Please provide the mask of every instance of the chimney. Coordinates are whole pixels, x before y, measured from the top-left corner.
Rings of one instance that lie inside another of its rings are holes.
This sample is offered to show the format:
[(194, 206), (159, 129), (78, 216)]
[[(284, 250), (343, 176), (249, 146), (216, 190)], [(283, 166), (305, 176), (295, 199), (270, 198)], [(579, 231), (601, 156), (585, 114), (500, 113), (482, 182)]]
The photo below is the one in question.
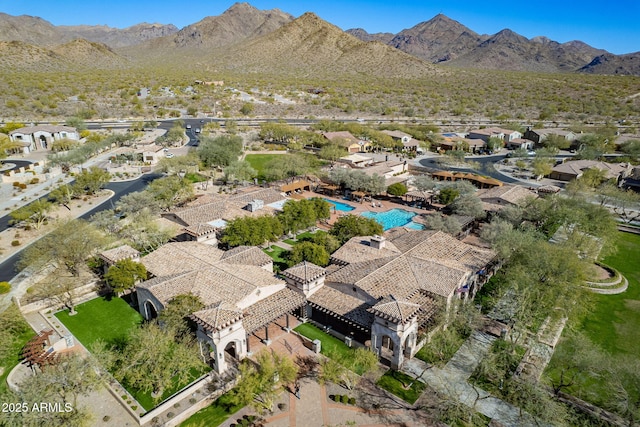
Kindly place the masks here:
[(371, 247), (379, 250), (385, 247), (386, 238), (382, 236), (376, 235), (375, 235), (371, 237), (370, 241), (370, 245)]

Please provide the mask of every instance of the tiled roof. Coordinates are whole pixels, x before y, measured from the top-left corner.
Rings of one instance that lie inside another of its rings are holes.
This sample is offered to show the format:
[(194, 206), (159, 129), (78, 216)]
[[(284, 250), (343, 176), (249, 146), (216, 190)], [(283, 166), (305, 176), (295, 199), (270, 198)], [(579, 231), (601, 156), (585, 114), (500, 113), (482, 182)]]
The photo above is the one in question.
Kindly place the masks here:
[(390, 262), (398, 256), (396, 255), (387, 257), (358, 262), (351, 263), (342, 267), (330, 269), (327, 273), (326, 281), (332, 283), (352, 284), (358, 281), (377, 270), (384, 265)]
[(104, 251), (99, 254), (100, 257), (109, 262), (114, 263), (126, 259), (131, 259), (139, 256), (140, 252), (128, 245), (124, 245), (108, 250)]
[(163, 216), (171, 219), (174, 218), (187, 227), (192, 227), (202, 224), (207, 224), (220, 219), (232, 219), (242, 216), (259, 216), (274, 212), (272, 208), (268, 207), (257, 212), (250, 212), (244, 209), (251, 200), (263, 200), (265, 205), (285, 199), (283, 195), (277, 191), (271, 188), (251, 187), (231, 196), (221, 195), (209, 195), (201, 197), (192, 202), (186, 207), (163, 214)]
[(273, 262), (274, 260), (257, 247), (247, 246), (239, 246), (224, 252), (221, 259), (227, 264), (242, 265), (249, 265), (262, 267)]
[(527, 197), (537, 197), (536, 193), (523, 186), (513, 185), (503, 185), (505, 186), (486, 189), (478, 190), (477, 194), (480, 199), (489, 203), (491, 203), (493, 199), (498, 199), (514, 205), (517, 205), (524, 201)]
[(287, 313), (291, 312), (305, 305), (305, 299), (303, 295), (286, 287), (277, 292), (259, 301), (247, 308), (244, 315), (243, 324), (246, 330), (249, 334)]
[(149, 290), (164, 306), (174, 297), (180, 295), (192, 294), (199, 297), (205, 306), (207, 306), (221, 302), (225, 302), (236, 305), (255, 290), (256, 286), (252, 283), (215, 267), (210, 267), (192, 271), (176, 276), (160, 277), (141, 283), (138, 287)]
[(77, 132), (76, 128), (66, 126), (52, 125), (38, 125), (36, 126), (30, 126), (24, 127), (11, 131), (9, 135), (16, 134), (32, 134), (36, 132), (41, 131), (45, 132), (52, 133), (66, 132), (73, 133)]
[(611, 163), (589, 160), (576, 160), (572, 161), (568, 161), (562, 164), (553, 167), (553, 171), (561, 173), (572, 174), (579, 177), (586, 169), (596, 168), (605, 171), (607, 178), (617, 178), (627, 167), (626, 165), (617, 163)]
[(322, 308), (330, 312), (341, 316), (355, 323), (364, 327), (369, 328), (373, 321), (373, 314), (367, 311), (370, 305), (359, 299), (328, 286), (324, 286), (318, 290), (308, 298), (309, 303), (318, 308)]
[(263, 200), (265, 205), (285, 199), (285, 197), (279, 192), (272, 188), (254, 188), (249, 191), (244, 191), (230, 197), (229, 200), (240, 208), (244, 208), (251, 200)]
[(359, 142), (360, 140), (354, 136), (348, 131), (338, 131), (336, 132), (324, 132), (322, 135), (327, 139), (333, 142), (337, 142), (341, 143), (344, 141), (348, 141), (348, 145), (354, 144)]
[[(441, 296), (447, 297), (464, 284), (468, 277), (487, 265), (495, 256), (495, 252), (463, 243), (443, 232), (399, 229), (387, 233), (386, 248), (379, 250), (367, 246), (370, 238), (354, 237), (333, 255), (347, 265), (329, 274), (326, 281), (340, 285), (355, 285), (375, 299), (379, 299), (391, 294), (399, 298), (407, 298), (419, 289)], [(392, 246), (395, 251), (384, 251)]]
[(204, 328), (205, 330), (214, 331), (219, 331), (242, 319), (243, 315), (241, 310), (227, 303), (221, 302), (211, 307), (194, 313), (189, 317)]
[(373, 314), (396, 323), (406, 323), (416, 316), (420, 309), (420, 305), (403, 299), (399, 299), (392, 295), (386, 296), (385, 297), (368, 310)]
[(438, 312), (439, 310), (445, 308), (439, 304), (433, 297), (422, 291), (416, 291), (406, 300), (420, 305), (421, 309), (418, 313), (418, 321), (419, 325), (423, 325), (427, 323), (435, 320), (434, 317)]
[(216, 231), (216, 228), (208, 224), (204, 223), (202, 224), (198, 224), (183, 228), (186, 233), (196, 237), (202, 236)]
[(148, 272), (155, 276), (166, 276), (172, 274), (186, 272), (208, 267), (213, 265), (222, 258), (224, 252), (212, 246), (196, 242), (172, 242), (164, 245), (153, 252), (141, 258), (141, 262), (146, 268)]
[(431, 238), (436, 232), (432, 231), (414, 232), (416, 230), (409, 230), (403, 227), (397, 227), (385, 233), (388, 242), (392, 243), (403, 253)]
[(284, 276), (292, 279), (299, 283), (307, 284), (325, 275), (327, 271), (322, 267), (318, 266), (312, 263), (304, 261), (291, 267), (282, 272)]
[(366, 261), (400, 254), (401, 253), (395, 245), (387, 241), (384, 248), (378, 249), (370, 246), (370, 236), (358, 236), (351, 239), (331, 255), (332, 261), (341, 264), (346, 264), (355, 262)]

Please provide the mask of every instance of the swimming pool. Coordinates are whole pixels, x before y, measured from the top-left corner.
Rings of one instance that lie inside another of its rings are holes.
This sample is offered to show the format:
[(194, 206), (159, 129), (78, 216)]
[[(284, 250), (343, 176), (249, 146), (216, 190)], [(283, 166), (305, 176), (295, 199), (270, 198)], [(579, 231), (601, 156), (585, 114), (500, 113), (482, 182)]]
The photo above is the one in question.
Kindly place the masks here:
[(423, 226), (419, 224), (412, 222), (412, 218), (417, 214), (401, 209), (396, 208), (385, 212), (376, 212), (368, 211), (361, 214), (364, 217), (374, 219), (383, 225), (383, 229), (386, 230), (396, 227), (405, 226), (409, 228), (422, 230)]
[(351, 206), (344, 203), (339, 202), (324, 198), (322, 199), (326, 201), (332, 205), (332, 209), (334, 206), (337, 211), (345, 212), (349, 212), (354, 210), (355, 208)]

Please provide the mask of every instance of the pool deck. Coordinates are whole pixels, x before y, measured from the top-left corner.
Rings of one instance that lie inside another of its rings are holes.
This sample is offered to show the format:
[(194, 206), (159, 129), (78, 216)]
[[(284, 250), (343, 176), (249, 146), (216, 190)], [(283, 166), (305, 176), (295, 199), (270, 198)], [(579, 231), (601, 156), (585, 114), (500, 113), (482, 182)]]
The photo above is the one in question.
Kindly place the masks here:
[[(320, 228), (328, 229), (339, 217), (350, 214), (360, 214), (367, 211), (376, 212), (385, 212), (394, 209), (401, 209), (418, 214), (427, 215), (437, 213), (437, 209), (424, 209), (411, 207), (402, 203), (396, 203), (390, 200), (374, 200), (376, 204), (376, 207), (372, 207), (372, 202), (354, 202), (335, 197), (331, 197), (327, 195), (306, 191), (300, 195), (305, 198), (320, 197), (334, 201), (340, 202), (355, 208), (354, 210), (348, 212), (331, 210), (331, 216), (326, 225), (326, 227), (320, 226)], [(417, 215), (414, 219), (415, 222), (422, 223)], [(378, 207), (378, 203), (382, 205), (382, 207)]]

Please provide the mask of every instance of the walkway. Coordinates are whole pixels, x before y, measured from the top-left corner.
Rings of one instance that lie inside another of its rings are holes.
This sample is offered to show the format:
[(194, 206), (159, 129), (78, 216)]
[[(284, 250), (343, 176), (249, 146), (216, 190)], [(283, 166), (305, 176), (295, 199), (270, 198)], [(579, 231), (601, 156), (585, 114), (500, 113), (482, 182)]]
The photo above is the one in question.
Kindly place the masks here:
[(443, 369), (431, 367), (426, 363), (416, 358), (411, 359), (405, 362), (402, 371), (435, 389), (439, 393), (449, 396), (472, 408), (478, 412), (506, 426), (540, 426), (526, 413), (521, 416), (519, 408), (490, 395), (491, 394), (470, 384), (468, 380), (475, 369), (488, 352), (492, 343), (496, 338), (482, 332), (476, 331), (460, 348)]

